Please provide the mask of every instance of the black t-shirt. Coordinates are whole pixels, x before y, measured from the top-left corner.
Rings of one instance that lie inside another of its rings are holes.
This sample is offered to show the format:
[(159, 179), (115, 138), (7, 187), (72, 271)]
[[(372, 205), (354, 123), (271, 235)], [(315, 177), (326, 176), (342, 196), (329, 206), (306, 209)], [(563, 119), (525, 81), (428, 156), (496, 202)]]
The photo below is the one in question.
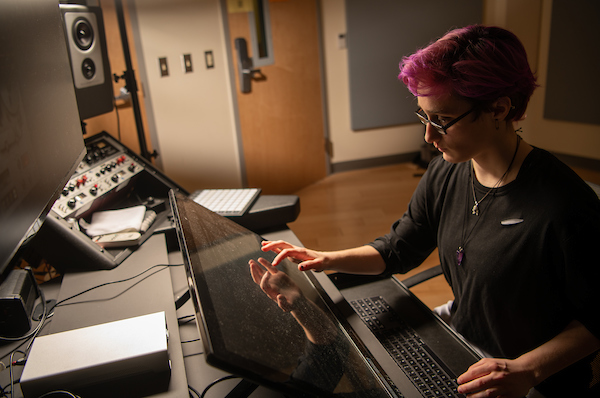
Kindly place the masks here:
[[(417, 266), (437, 247), (444, 274), (454, 293), (453, 324), (459, 332), (475, 345), (496, 357), (514, 358), (541, 345), (558, 334), (574, 319), (580, 320), (594, 335), (600, 337), (600, 318), (598, 314), (600, 299), (596, 285), (600, 279), (600, 258), (596, 252), (596, 245), (600, 244), (600, 202), (594, 191), (570, 169), (548, 152), (535, 147), (525, 160), (515, 181), (492, 191), (482, 200), (490, 189), (474, 181), (475, 196), (481, 201), (478, 216), (470, 213), (474, 204), (470, 163), (451, 164), (438, 157), (430, 165), (413, 196), (403, 217), (394, 224), (389, 234), (371, 243), (385, 259), (389, 273), (403, 273)], [(464, 249), (462, 263), (458, 266), (457, 253), (460, 246)]]

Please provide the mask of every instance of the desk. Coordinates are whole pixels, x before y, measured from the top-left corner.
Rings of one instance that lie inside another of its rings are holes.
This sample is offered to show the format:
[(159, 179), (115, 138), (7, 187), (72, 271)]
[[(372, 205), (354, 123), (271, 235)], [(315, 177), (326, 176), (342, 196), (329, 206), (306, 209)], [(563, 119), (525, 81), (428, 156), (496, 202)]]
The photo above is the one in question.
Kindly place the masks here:
[[(125, 282), (103, 286), (69, 300), (57, 307), (52, 317), (42, 331), (43, 335), (164, 311), (170, 336), (168, 348), (172, 368), (170, 384), (167, 391), (156, 393), (152, 397), (183, 397), (196, 396), (189, 393), (188, 386), (201, 393), (214, 381), (229, 375), (206, 363), (195, 319), (193, 302), (189, 301), (179, 309), (175, 309), (175, 297), (187, 291), (187, 278), (178, 246), (173, 240), (175, 236), (173, 228), (166, 228), (151, 237), (118, 267), (108, 271), (69, 273), (63, 276), (60, 286), (54, 282), (42, 285), (49, 298), (56, 298), (59, 302), (90, 288), (107, 283), (133, 278)], [(431, 335), (430, 346), (440, 345), (440, 352), (449, 358), (448, 363), (462, 369), (477, 360), (449, 331), (444, 334), (444, 326), (435, 321), (427, 309), (416, 314), (408, 314), (407, 319), (416, 318), (421, 326), (419, 332), (426, 339)], [(412, 300), (408, 291), (400, 291), (392, 280), (386, 280), (338, 292), (325, 274), (315, 274), (323, 277), (319, 281), (335, 305), (349, 309), (342, 296), (349, 300), (353, 297), (370, 297), (379, 293), (388, 298), (390, 302)], [(396, 385), (414, 387), (385, 351), (381, 344), (352, 310), (342, 312), (354, 330), (385, 371)], [(210, 388), (206, 398), (227, 396), (238, 384), (241, 379), (230, 379), (217, 384)], [(292, 231), (284, 227), (279, 230), (263, 234), (263, 238), (270, 240), (282, 239), (297, 245), (302, 245)], [(285, 398), (282, 394), (259, 386), (249, 397), (254, 398)], [(4, 387), (10, 384), (8, 371), (0, 373), (0, 385)], [(1, 347), (0, 356), (14, 350), (17, 344)], [(12, 398), (23, 397), (17, 388)], [(20, 376), (21, 369), (17, 368), (15, 379)], [(406, 304), (399, 307), (412, 308)], [(426, 312), (429, 316), (423, 317)]]

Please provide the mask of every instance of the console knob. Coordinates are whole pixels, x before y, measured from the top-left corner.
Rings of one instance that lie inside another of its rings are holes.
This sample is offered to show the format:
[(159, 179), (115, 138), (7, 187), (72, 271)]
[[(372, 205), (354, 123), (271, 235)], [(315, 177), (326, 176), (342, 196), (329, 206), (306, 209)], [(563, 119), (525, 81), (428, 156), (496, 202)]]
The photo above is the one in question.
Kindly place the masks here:
[(113, 182), (117, 182), (119, 180), (119, 176), (115, 174), (115, 175), (112, 176), (111, 179)]
[(71, 199), (67, 202), (67, 206), (72, 209), (76, 206), (76, 202), (75, 199)]

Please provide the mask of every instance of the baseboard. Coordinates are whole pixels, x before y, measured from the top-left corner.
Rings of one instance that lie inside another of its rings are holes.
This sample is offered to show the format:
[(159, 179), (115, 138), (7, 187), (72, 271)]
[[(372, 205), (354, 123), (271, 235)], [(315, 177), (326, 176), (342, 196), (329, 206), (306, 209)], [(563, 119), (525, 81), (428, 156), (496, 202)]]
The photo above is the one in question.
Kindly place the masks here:
[(412, 152), (410, 153), (400, 154), (382, 157), (364, 159), (335, 163), (331, 163), (331, 172), (333, 173), (356, 170), (384, 166), (401, 163), (412, 162), (419, 154), (419, 152)]
[[(331, 163), (331, 173), (335, 173), (356, 170), (408, 162), (412, 162), (419, 154), (419, 152), (410, 152), (412, 153), (401, 154), (375, 158), (362, 159), (358, 160), (335, 163)], [(600, 171), (600, 159), (595, 159), (572, 155), (553, 152), (553, 154), (563, 162), (571, 167), (578, 167), (595, 171)]]

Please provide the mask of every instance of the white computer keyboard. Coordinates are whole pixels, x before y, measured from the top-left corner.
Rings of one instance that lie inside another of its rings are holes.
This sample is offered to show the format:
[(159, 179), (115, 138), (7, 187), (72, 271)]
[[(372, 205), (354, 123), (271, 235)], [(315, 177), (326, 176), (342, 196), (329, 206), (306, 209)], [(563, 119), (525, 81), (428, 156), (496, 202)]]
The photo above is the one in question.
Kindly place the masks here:
[(190, 195), (191, 199), (210, 210), (218, 214), (225, 216), (241, 216), (245, 214), (256, 200), (262, 191), (258, 188), (238, 188), (236, 189), (207, 189), (196, 191)]

